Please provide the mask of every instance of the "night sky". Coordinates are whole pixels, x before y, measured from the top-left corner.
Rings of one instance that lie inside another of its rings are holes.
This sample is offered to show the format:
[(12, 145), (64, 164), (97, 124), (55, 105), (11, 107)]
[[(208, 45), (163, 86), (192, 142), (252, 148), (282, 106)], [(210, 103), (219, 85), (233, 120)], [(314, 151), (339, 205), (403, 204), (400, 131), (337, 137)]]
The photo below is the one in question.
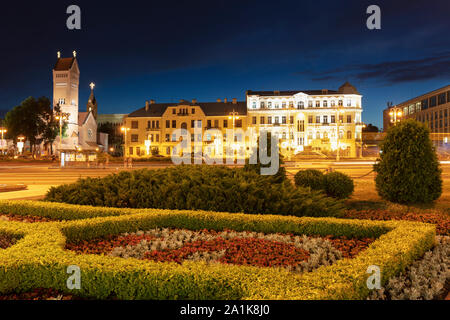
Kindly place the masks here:
[[(56, 61), (56, 52), (61, 51), (63, 57), (71, 56), (73, 50), (77, 51), (81, 71), (80, 92), (80, 109), (84, 111), (90, 90), (89, 83), (95, 81), (100, 113), (128, 113), (144, 106), (145, 100), (154, 99), (158, 102), (175, 102), (181, 99), (207, 101), (226, 98), (244, 100), (246, 90), (289, 90), (336, 89), (348, 79), (363, 95), (363, 121), (382, 126), (382, 112), (388, 100), (397, 103), (450, 84), (450, 0), (415, 0), (367, 1), (363, 0), (265, 1), (218, 1), (134, 1), (123, 1), (4, 1), (0, 9), (0, 32), (2, 43), (0, 53), (0, 110), (8, 110), (29, 96), (52, 96), (51, 71)], [(80, 5), (82, 14), (82, 31), (71, 31), (66, 28), (66, 8), (72, 4)], [(382, 14), (382, 29), (370, 31), (366, 26), (366, 8), (372, 4), (380, 5)]]

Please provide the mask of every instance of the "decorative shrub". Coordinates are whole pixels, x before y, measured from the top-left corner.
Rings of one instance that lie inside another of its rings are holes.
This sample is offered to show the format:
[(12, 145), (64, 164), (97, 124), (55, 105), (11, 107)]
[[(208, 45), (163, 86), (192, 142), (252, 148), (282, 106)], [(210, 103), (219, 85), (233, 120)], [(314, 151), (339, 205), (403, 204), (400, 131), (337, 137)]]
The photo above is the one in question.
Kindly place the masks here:
[(295, 182), (296, 185), (302, 187), (308, 187), (312, 189), (310, 190), (325, 190), (325, 180), (324, 175), (320, 170), (312, 169), (309, 169), (305, 170), (298, 171), (294, 178)]
[(202, 210), (224, 212), (241, 212), (253, 214), (274, 214), (304, 216), (340, 216), (342, 212), (342, 203), (317, 192), (311, 192), (304, 188), (296, 188), (287, 180), (277, 183), (269, 183), (271, 178), (266, 177), (249, 170), (212, 166), (178, 166), (159, 170), (141, 170), (130, 172), (122, 172), (102, 178), (89, 178), (80, 180), (73, 184), (51, 188), (46, 197), (47, 201), (86, 205), (125, 208), (151, 208), (189, 210)]
[(344, 199), (350, 197), (354, 190), (354, 184), (352, 179), (347, 175), (343, 173), (337, 172), (331, 172), (324, 175), (320, 170), (312, 169), (309, 169), (300, 171), (296, 174), (294, 179), (297, 186), (302, 187), (307, 187), (313, 190), (323, 191), (327, 196), (339, 199)]
[(337, 171), (328, 173), (324, 176), (325, 184), (325, 191), (328, 196), (340, 199), (344, 199), (350, 197), (354, 190), (354, 184), (352, 179), (347, 175), (343, 173)]
[(442, 192), (442, 186), (441, 171), (435, 150), (431, 142), (429, 129), (424, 125), (414, 120), (410, 119), (402, 122), (388, 130), (387, 136), (381, 146), (381, 153), (379, 161), (373, 168), (378, 173), (375, 179), (377, 191), (381, 197), (392, 202), (407, 204), (414, 203), (429, 203), (439, 198)]

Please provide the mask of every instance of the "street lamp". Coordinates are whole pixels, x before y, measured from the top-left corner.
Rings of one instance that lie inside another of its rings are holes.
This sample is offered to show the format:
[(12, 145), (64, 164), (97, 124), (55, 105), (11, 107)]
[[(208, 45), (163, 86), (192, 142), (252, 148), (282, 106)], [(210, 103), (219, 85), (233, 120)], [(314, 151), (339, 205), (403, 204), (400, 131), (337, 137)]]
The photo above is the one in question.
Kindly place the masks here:
[(18, 139), (19, 141), (17, 142), (17, 146), (19, 150), (19, 154), (21, 154), (23, 152), (24, 144), (25, 137), (23, 136), (19, 136)]
[(1, 152), (2, 150), (2, 156), (4, 153), (4, 134), (8, 133), (7, 132), (7, 129), (6, 129), (2, 127), (1, 129), (0, 127), (1, 137), (1, 141), (2, 147)]
[(336, 161), (340, 162), (340, 148), (341, 150), (340, 143), (340, 125), (341, 121), (340, 118), (340, 114), (344, 112), (341, 106), (338, 106), (337, 111), (337, 152)]
[(124, 141), (123, 154), (125, 158), (126, 154), (126, 150), (125, 147), (126, 149), (127, 136), (127, 132), (131, 131), (130, 130), (130, 128), (122, 127), (121, 126), (121, 130), (124, 134)]
[(59, 112), (58, 112), (56, 117), (54, 118), (59, 121), (59, 137), (60, 135), (59, 146), (60, 155), (61, 157), (62, 143), (62, 128), (64, 124), (64, 122), (69, 120), (70, 113), (64, 113), (61, 111)]
[[(233, 126), (233, 132), (232, 136), (233, 138), (233, 142), (232, 147), (235, 152), (236, 150), (236, 154), (237, 154), (235, 140), (235, 128), (236, 120), (240, 120), (239, 113), (235, 111), (234, 112), (234, 108), (233, 110), (230, 114), (229, 112), (229, 120), (232, 120)], [(233, 153), (234, 155), (234, 152)], [(234, 156), (233, 157), (234, 159)]]

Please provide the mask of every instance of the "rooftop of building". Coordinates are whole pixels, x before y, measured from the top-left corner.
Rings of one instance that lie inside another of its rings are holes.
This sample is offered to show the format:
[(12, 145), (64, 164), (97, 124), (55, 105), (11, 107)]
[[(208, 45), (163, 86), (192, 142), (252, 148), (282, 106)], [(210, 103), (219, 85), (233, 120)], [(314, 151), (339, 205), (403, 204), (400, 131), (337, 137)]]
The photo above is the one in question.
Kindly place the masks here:
[(152, 103), (148, 105), (148, 108), (145, 107), (138, 110), (129, 114), (128, 117), (161, 117), (164, 113), (169, 107), (188, 106), (192, 107), (196, 106), (200, 107), (206, 116), (227, 116), (233, 111), (243, 115), (247, 114), (247, 103), (244, 101), (238, 101), (196, 102), (195, 101), (191, 102), (185, 101), (184, 100), (177, 103)]
[(450, 84), (448, 85), (447, 85), (438, 89), (425, 93), (415, 97), (402, 102), (397, 104), (392, 106), (384, 110), (387, 110), (391, 108), (405, 105), (409, 104), (409, 103), (424, 99), (424, 98), (428, 96), (446, 92), (449, 91), (450, 91)]
[(67, 71), (71, 69), (73, 64), (76, 60), (75, 56), (70, 58), (58, 58), (54, 68), (55, 71)]
[(356, 88), (348, 82), (346, 82), (341, 86), (340, 86), (338, 90), (321, 89), (319, 90), (295, 90), (281, 91), (277, 90), (269, 91), (257, 91), (247, 90), (247, 96), (253, 95), (264, 96), (292, 96), (299, 93), (303, 93), (308, 95), (317, 96), (322, 95), (329, 96), (327, 95), (348, 94), (353, 94), (360, 95)]

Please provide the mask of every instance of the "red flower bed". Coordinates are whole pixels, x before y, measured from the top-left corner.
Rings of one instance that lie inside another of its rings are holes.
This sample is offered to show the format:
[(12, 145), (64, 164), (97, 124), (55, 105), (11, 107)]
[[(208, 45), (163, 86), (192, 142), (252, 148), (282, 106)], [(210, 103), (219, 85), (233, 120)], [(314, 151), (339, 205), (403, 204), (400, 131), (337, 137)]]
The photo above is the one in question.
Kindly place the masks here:
[[(207, 260), (228, 264), (261, 266), (259, 267), (294, 267), (309, 259), (310, 253), (288, 241), (276, 241), (270, 239), (238, 236), (230, 238), (222, 237), (219, 232), (202, 230), (201, 234), (207, 238), (199, 238), (195, 240), (182, 242), (171, 248), (166, 246), (162, 249), (147, 249), (137, 258), (163, 262), (172, 262), (181, 263), (185, 260), (203, 257)], [(83, 254), (111, 254), (115, 248), (135, 247), (145, 240), (149, 243), (154, 240), (169, 241), (173, 231), (165, 234), (168, 239), (148, 235), (144, 233), (140, 235), (135, 234), (115, 236), (81, 242), (77, 244), (68, 243), (65, 248)], [(376, 239), (348, 239), (344, 237), (328, 237), (323, 238), (331, 242), (332, 246), (341, 252), (343, 258), (352, 258), (370, 245)]]
[(171, 261), (180, 263), (191, 255), (197, 252), (212, 252), (225, 251), (224, 255), (217, 262), (229, 264), (246, 265), (250, 265), (262, 267), (289, 266), (293, 266), (297, 265), (303, 261), (307, 261), (309, 257), (309, 253), (307, 251), (297, 248), (293, 245), (279, 242), (252, 238), (244, 238), (224, 239), (219, 237), (211, 241), (198, 241), (190, 243), (186, 243), (182, 248), (159, 251), (153, 251), (146, 253), (145, 258), (156, 261)]
[(79, 298), (75, 297), (76, 296), (61, 293), (56, 290), (52, 289), (46, 289), (40, 288), (34, 290), (30, 292), (17, 294), (18, 293), (13, 293), (5, 295), (0, 295), (0, 301), (5, 300), (79, 300)]
[(345, 237), (337, 237), (327, 236), (326, 239), (333, 243), (333, 247), (341, 251), (343, 258), (352, 258), (361, 252), (361, 251), (366, 249), (371, 243), (376, 240), (372, 238), (354, 239), (348, 239)]
[(10, 214), (4, 214), (0, 213), (0, 219), (2, 218), (9, 221), (16, 221), (20, 222), (31, 223), (46, 222), (57, 221), (48, 218), (36, 216), (25, 216)]
[(426, 223), (435, 224), (437, 229), (437, 235), (443, 235), (450, 236), (450, 216), (438, 213), (421, 213), (413, 212), (405, 214), (397, 212), (393, 212), (385, 210), (364, 210), (360, 211), (354, 210), (346, 210), (344, 218), (357, 219), (382, 220), (401, 220), (414, 221)]
[(9, 235), (0, 234), (0, 249), (5, 249), (13, 245), (17, 242), (17, 238)]
[(155, 238), (147, 235), (138, 236), (136, 235), (131, 235), (125, 236), (121, 235), (119, 236), (109, 236), (105, 238), (100, 239), (96, 239), (88, 241), (83, 241), (77, 244), (71, 243), (66, 243), (66, 249), (75, 251), (81, 254), (106, 254), (110, 252), (115, 248), (130, 245), (136, 245), (143, 240), (151, 241)]

